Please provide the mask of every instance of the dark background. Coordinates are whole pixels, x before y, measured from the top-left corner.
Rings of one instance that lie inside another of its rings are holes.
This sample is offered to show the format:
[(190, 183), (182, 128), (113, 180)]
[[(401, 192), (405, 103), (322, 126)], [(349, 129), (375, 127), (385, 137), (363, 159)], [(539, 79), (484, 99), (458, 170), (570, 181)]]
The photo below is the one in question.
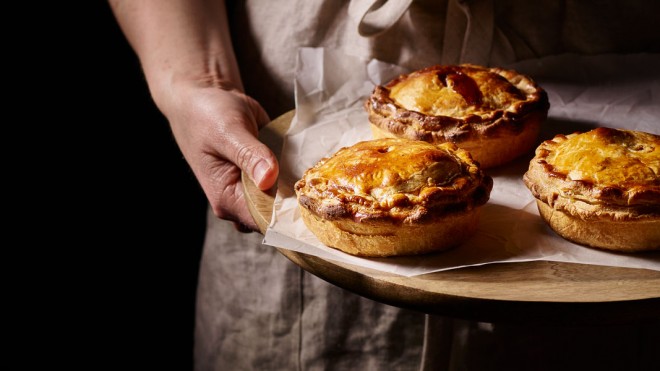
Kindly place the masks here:
[(19, 358), (23, 365), (40, 361), (46, 364), (85, 369), (192, 369), (195, 288), (205, 229), (206, 199), (174, 140), (167, 122), (152, 101), (137, 58), (121, 32), (106, 1), (87, 1), (80, 3), (25, 4), (26, 8), (12, 14), (29, 15), (8, 39), (11, 48), (5, 73), (6, 80), (14, 79), (17, 83), (4, 85), (10, 96), (4, 106), (15, 112), (15, 119), (5, 121), (15, 132), (4, 131), (5, 148), (14, 145), (8, 158), (13, 166), (9, 184), (22, 191), (21, 205), (11, 219), (24, 227), (15, 244), (23, 259), (18, 261), (21, 274), (12, 276), (13, 282), (28, 282), (16, 292), (15, 306), (20, 314), (15, 344), (28, 352)]
[[(137, 265), (127, 264), (128, 272), (134, 272), (127, 288), (134, 302), (126, 301), (129, 336), (134, 336), (133, 343), (135, 354), (150, 369), (160, 366), (178, 370), (192, 369), (192, 357), (194, 316), (194, 303), (198, 266), (205, 229), (206, 201), (197, 182), (173, 139), (168, 123), (153, 104), (136, 57), (120, 30), (106, 3), (102, 1), (98, 8), (98, 27), (102, 41), (97, 46), (100, 56), (96, 59), (102, 63), (109, 95), (103, 94), (97, 102), (99, 116), (104, 116), (103, 121), (108, 128), (111, 149), (122, 151), (113, 174), (123, 174), (116, 186), (125, 197), (112, 206), (120, 217), (127, 216), (125, 223), (120, 223), (120, 230), (125, 230), (127, 239), (119, 242), (128, 260), (135, 255)], [(116, 272), (121, 273), (121, 261)]]

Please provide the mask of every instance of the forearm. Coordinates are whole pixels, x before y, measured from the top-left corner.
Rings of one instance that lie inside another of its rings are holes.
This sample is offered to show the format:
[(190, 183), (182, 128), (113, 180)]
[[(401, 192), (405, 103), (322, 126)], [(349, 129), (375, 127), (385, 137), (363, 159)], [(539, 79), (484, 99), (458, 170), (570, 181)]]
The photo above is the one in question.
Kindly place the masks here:
[(243, 173), (248, 174), (261, 190), (266, 190), (273, 186), (278, 176), (278, 162), (272, 151), (257, 139), (258, 129), (269, 122), (269, 117), (258, 102), (244, 94), (236, 61), (231, 43), (224, 0), (109, 0), (120, 26), (139, 58), (155, 103), (167, 118), (177, 143), (200, 183), (216, 216), (220, 218), (233, 221), (252, 230), (258, 229), (246, 205), (241, 181)]
[(168, 99), (168, 93), (174, 84), (181, 79), (196, 81), (201, 85), (220, 86), (242, 90), (242, 85), (230, 38), (225, 5), (223, 0), (108, 0), (123, 31), (139, 58), (152, 94), (159, 107)]

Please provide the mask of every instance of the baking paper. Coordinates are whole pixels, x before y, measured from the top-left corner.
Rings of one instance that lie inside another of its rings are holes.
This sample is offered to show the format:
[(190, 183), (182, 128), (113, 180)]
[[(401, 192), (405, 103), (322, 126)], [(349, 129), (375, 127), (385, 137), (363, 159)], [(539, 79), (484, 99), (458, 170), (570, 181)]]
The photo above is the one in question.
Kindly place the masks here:
[[(660, 270), (660, 253), (622, 254), (583, 247), (564, 240), (552, 231), (539, 216), (534, 199), (522, 181), (522, 176), (527, 169), (531, 154), (503, 167), (488, 171), (495, 181), (489, 202), (483, 206), (477, 233), (459, 247), (444, 252), (414, 257), (368, 258), (356, 257), (321, 244), (301, 220), (293, 186), (306, 170), (322, 158), (331, 155), (341, 148), (372, 137), (363, 103), (377, 84), (383, 84), (407, 70), (375, 60), (365, 60), (326, 48), (302, 48), (299, 53), (296, 77), (296, 114), (284, 139), (280, 161), (280, 174), (271, 223), (265, 234), (264, 243), (271, 246), (293, 250), (327, 259), (401, 275), (410, 276), (469, 266), (507, 262), (522, 262), (540, 260)], [(539, 141), (552, 138), (555, 134), (589, 130), (601, 126), (633, 129), (660, 134), (660, 79), (653, 66), (660, 66), (660, 57), (656, 55), (604, 55), (593, 57), (562, 55), (503, 66), (531, 76), (548, 92), (551, 108)]]

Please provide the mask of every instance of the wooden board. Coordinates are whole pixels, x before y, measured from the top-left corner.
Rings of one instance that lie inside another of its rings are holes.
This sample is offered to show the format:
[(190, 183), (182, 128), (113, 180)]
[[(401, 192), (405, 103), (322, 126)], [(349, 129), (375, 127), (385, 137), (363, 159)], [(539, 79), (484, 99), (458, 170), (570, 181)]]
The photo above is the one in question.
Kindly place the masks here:
[[(282, 254), (305, 270), (329, 282), (361, 295), (384, 303), (428, 313), (489, 322), (497, 321), (521, 323), (560, 324), (614, 324), (653, 320), (660, 320), (660, 271), (541, 261), (536, 262), (495, 264), (451, 270), (413, 277), (405, 277), (328, 260), (284, 249), (278, 249)], [(262, 192), (244, 175), (243, 180), (249, 209), (263, 234), (266, 230), (271, 219), (275, 190)], [(261, 131), (260, 136), (276, 153), (280, 152), (282, 139), (295, 113), (291, 111), (275, 120)]]

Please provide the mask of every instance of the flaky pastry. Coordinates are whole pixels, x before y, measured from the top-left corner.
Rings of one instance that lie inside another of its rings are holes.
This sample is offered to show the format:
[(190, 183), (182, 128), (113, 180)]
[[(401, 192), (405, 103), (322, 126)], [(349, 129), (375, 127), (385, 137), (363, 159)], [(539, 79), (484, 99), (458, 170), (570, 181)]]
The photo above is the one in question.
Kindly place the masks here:
[(386, 138), (361, 142), (341, 149), (331, 156), (323, 159), (307, 171), (294, 185), (304, 222), (323, 244), (354, 255), (377, 257), (419, 254), (442, 250), (456, 246), (469, 237), (477, 227), (479, 207), (488, 201), (492, 187), (492, 178), (485, 174), (467, 152), (450, 143), (436, 145), (402, 138)]
[(539, 145), (523, 178), (524, 182), (536, 199), (540, 214), (553, 230), (563, 237), (579, 244), (605, 249), (628, 252), (660, 249), (660, 136), (643, 132), (600, 127), (589, 132), (560, 135)]
[(402, 75), (383, 86), (377, 86), (365, 103), (374, 137), (402, 137), (436, 143), (451, 142), (469, 151), (482, 168), (489, 168), (506, 163), (533, 149), (536, 145), (542, 122), (546, 119), (549, 106), (547, 95), (532, 79), (515, 71), (467, 64), (457, 65), (437, 65)]

